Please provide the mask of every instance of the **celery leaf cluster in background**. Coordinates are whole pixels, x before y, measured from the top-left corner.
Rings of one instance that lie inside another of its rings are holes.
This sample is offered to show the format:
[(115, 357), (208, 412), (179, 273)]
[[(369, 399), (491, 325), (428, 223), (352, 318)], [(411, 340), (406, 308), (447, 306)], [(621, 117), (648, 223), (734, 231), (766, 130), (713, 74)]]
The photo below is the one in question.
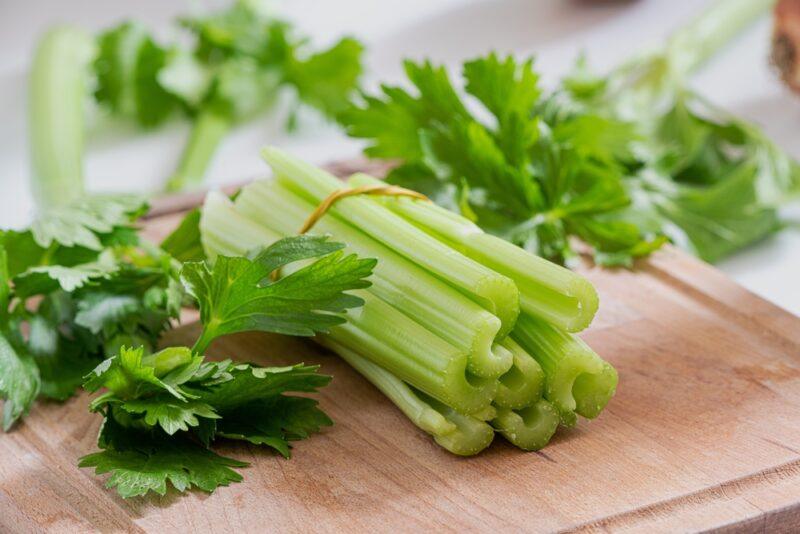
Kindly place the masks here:
[(399, 163), (388, 176), (389, 181), (425, 192), (441, 204), (475, 221), (485, 230), (554, 261), (567, 264), (575, 255), (573, 237), (590, 245), (595, 262), (602, 265), (630, 265), (634, 258), (651, 253), (667, 239), (711, 263), (783, 228), (778, 209), (800, 192), (800, 174), (797, 163), (770, 141), (758, 127), (724, 112), (687, 87), (688, 77), (731, 38), (772, 6), (770, 1), (730, 0), (718, 3), (675, 32), (662, 47), (634, 57), (603, 77), (590, 72), (583, 57), (558, 87), (546, 92), (540, 89), (532, 61), (500, 57), (493, 53), (464, 63), (461, 74), (464, 83), (454, 83), (446, 70), (429, 62), (405, 62), (405, 70), (412, 89), (384, 84), (378, 94), (366, 95), (338, 118), (351, 136), (368, 140), (366, 155)]
[[(272, 17), (248, 2), (237, 2), (225, 10), (205, 16), (180, 19), (179, 25), (189, 34), (191, 45), (162, 44), (138, 23), (126, 22), (103, 33), (97, 39), (97, 54), (93, 64), (97, 82), (94, 94), (98, 103), (114, 115), (132, 120), (145, 128), (156, 127), (175, 115), (188, 115), (193, 122), (193, 129), (177, 169), (168, 183), (168, 189), (177, 190), (200, 182), (217, 145), (233, 125), (253, 118), (268, 108), (283, 87), (291, 89), (297, 96), (296, 105), (300, 103), (313, 107), (328, 117), (334, 116), (345, 108), (361, 74), (362, 45), (356, 39), (345, 37), (326, 49), (316, 50), (286, 22)], [(295, 125), (295, 112), (290, 115), (289, 128)]]

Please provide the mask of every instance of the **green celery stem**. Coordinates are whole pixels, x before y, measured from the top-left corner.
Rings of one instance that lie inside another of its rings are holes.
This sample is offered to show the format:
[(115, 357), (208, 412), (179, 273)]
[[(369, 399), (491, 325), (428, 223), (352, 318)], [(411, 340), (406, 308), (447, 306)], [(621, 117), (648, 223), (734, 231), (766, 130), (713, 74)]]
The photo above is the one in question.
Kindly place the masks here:
[(257, 247), (268, 246), (283, 237), (241, 215), (234, 210), (231, 201), (223, 194), (211, 191), (206, 197), (202, 211), (200, 224), (202, 245), (207, 256), (213, 262), (217, 255), (234, 256), (240, 256)]
[[(597, 310), (599, 302), (596, 290), (588, 280), (578, 274), (530, 253), (498, 237), (486, 233), (469, 220), (432, 203), (407, 198), (391, 197), (377, 197), (382, 204), (408, 221), (418, 226), (435, 238), (457, 250), (468, 257), (513, 280), (517, 285), (520, 296), (520, 306), (522, 310), (570, 332), (576, 332), (584, 329), (589, 325)], [(351, 186), (376, 185), (381, 181), (364, 174), (355, 174), (348, 182)]]
[(447, 450), (455, 454), (465, 456), (476, 454), (486, 448), (492, 441), (494, 432), (490, 426), (478, 418), (460, 414), (414, 390), (398, 378), (354, 351), (329, 340), (323, 343), (335, 352), (390, 399), (409, 419), (413, 424), (434, 437), (435, 441)]
[[(468, 369), (474, 375), (487, 378), (494, 378), (506, 372), (512, 364), (511, 354), (501, 347), (492, 346), (501, 325), (499, 319), (447, 284), (352, 226), (332, 217), (322, 217), (313, 231), (331, 234), (333, 239), (347, 243), (347, 250), (364, 257), (373, 257), (379, 260), (374, 270), (370, 292), (412, 317), (449, 343), (468, 353)], [(236, 210), (256, 222), (260, 223), (283, 235), (292, 235), (313, 210), (314, 206), (274, 181), (260, 180), (242, 189), (235, 202)]]
[(675, 32), (668, 41), (667, 49), (675, 74), (685, 76), (690, 74), (702, 65), (722, 47), (748, 26), (765, 14), (774, 6), (776, 0), (719, 0), (692, 21)]
[(509, 337), (500, 342), (513, 356), (513, 365), (510, 370), (500, 377), (498, 388), (493, 404), (499, 408), (520, 409), (532, 405), (542, 397), (545, 378), (543, 370), (536, 360), (519, 345)]
[[(466, 413), (479, 411), (489, 406), (497, 388), (497, 380), (470, 377), (466, 371), (467, 355), (435, 335), (409, 317), (365, 290), (351, 292), (364, 300), (364, 306), (348, 311), (346, 322), (331, 329), (326, 336), (338, 343), (354, 350), (362, 351), (374, 362), (402, 379), (446, 404)], [(223, 253), (229, 255), (242, 255), (256, 247), (268, 245), (281, 237), (264, 226), (258, 231), (259, 225), (238, 213), (229, 199), (218, 193), (211, 193), (207, 197), (201, 216), (200, 226), (204, 244), (210, 257)]]
[(177, 169), (166, 184), (166, 191), (174, 192), (197, 186), (201, 184), (211, 160), (218, 146), (231, 127), (230, 120), (221, 114), (212, 110), (207, 110), (199, 113), (193, 124), (189, 140), (183, 152)]
[(90, 65), (95, 52), (94, 42), (91, 36), (79, 29), (68, 27), (58, 27), (48, 31), (38, 44), (34, 57), (29, 83), (29, 129), (32, 173), (31, 187), (38, 209), (44, 211), (62, 205), (66, 205), (84, 195), (83, 162), (85, 143), (85, 108), (88, 98)]
[[(335, 203), (328, 212), (353, 225), (398, 253), (404, 256), (459, 290), (497, 316), (501, 321), (500, 337), (504, 337), (511, 330), (519, 312), (519, 295), (515, 284), (508, 278), (459, 253), (418, 229), (377, 202), (365, 197), (349, 197)], [(262, 149), (262, 155), (272, 168), (278, 181), (315, 203), (320, 202), (330, 194), (342, 188), (341, 182), (333, 176), (274, 147)]]
[(492, 421), (493, 427), (514, 445), (524, 450), (538, 450), (544, 447), (550, 440), (554, 434), (559, 424), (559, 415), (552, 405), (545, 399), (541, 399), (531, 406), (518, 410), (512, 410), (505, 408), (498, 408), (497, 415)]
[(552, 403), (561, 416), (563, 425), (572, 426), (576, 423), (576, 414), (588, 418), (594, 418), (601, 412), (616, 391), (618, 376), (613, 367), (602, 359), (577, 336), (560, 330), (544, 322), (522, 313), (511, 336), (515, 341), (537, 360), (545, 374), (545, 398)]
[(200, 336), (192, 348), (192, 352), (199, 354), (204, 354), (207, 350), (214, 338), (209, 329), (204, 327)]

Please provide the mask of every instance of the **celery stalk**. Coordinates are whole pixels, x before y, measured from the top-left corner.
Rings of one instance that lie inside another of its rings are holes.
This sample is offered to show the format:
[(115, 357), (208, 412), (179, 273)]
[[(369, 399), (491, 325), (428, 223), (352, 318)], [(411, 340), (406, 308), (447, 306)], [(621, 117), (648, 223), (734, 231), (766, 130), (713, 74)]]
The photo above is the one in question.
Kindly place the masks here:
[[(521, 310), (571, 332), (576, 332), (584, 329), (589, 325), (597, 310), (599, 301), (596, 291), (590, 282), (580, 275), (528, 252), (502, 239), (484, 232), (476, 225), (467, 219), (432, 203), (400, 197), (379, 197), (378, 201), (402, 217), (463, 254), (512, 279), (519, 289)], [(381, 184), (379, 180), (364, 174), (357, 174), (350, 178), (349, 183), (354, 186)]]
[(217, 255), (234, 256), (244, 255), (249, 251), (261, 246), (266, 246), (280, 239), (281, 235), (266, 228), (237, 213), (229, 199), (220, 193), (212, 191), (206, 197), (202, 211), (200, 224), (202, 245), (209, 259), (213, 261)]
[(83, 158), (85, 139), (85, 109), (89, 88), (89, 65), (95, 53), (95, 46), (92, 37), (81, 30), (68, 27), (60, 27), (51, 30), (41, 39), (34, 56), (30, 79), (29, 117), (31, 161), (33, 176), (31, 183), (33, 195), (40, 210), (45, 210), (69, 203), (83, 196)]
[(178, 191), (201, 184), (207, 169), (218, 146), (232, 126), (230, 119), (212, 110), (208, 110), (200, 113), (196, 118), (191, 131), (188, 143), (184, 149), (178, 167), (168, 181), (165, 189), (169, 192)]
[[(316, 232), (332, 234), (333, 239), (347, 243), (347, 249), (361, 256), (377, 258), (379, 262), (374, 269), (371, 292), (409, 316), (446, 341), (468, 354), (468, 371), (477, 376), (489, 378), (497, 377), (508, 370), (512, 363), (511, 353), (501, 346), (492, 346), (500, 327), (500, 320), (457, 291), (418, 266), (351, 226), (333, 217), (323, 217), (315, 227)], [(256, 181), (243, 189), (235, 201), (237, 212), (283, 235), (290, 235), (299, 228), (314, 206), (274, 181)]]
[(518, 410), (512, 410), (505, 408), (498, 408), (496, 417), (492, 420), (492, 424), (498, 432), (514, 445), (525, 450), (539, 450), (547, 444), (557, 429), (559, 422), (559, 416), (552, 404), (541, 398), (534, 405)]
[[(410, 384), (458, 410), (467, 413), (483, 410), (489, 406), (497, 388), (497, 380), (477, 378), (467, 374), (467, 355), (426, 329), (414, 320), (365, 290), (351, 292), (365, 300), (364, 306), (348, 312), (346, 323), (335, 327), (325, 337), (354, 350), (359, 350), (372, 360)], [(217, 254), (242, 255), (256, 247), (268, 245), (281, 237), (264, 227), (258, 232), (259, 225), (247, 219), (236, 211), (232, 202), (217, 192), (208, 196), (202, 211), (200, 226), (207, 252), (212, 257)]]
[[(512, 280), (461, 254), (418, 229), (372, 199), (363, 197), (352, 197), (343, 199), (332, 207), (329, 212), (354, 225), (369, 235), (458, 289), (498, 317), (501, 321), (500, 337), (504, 337), (511, 329), (519, 312), (519, 296), (517, 288)], [(297, 159), (274, 147), (262, 149), (262, 156), (272, 167), (277, 179), (312, 202), (319, 202), (333, 192), (342, 188), (341, 182), (333, 176), (321, 169)]]
[(576, 422), (576, 413), (588, 418), (593, 418), (597, 416), (615, 393), (618, 377), (614, 368), (602, 359), (577, 336), (560, 330), (544, 322), (526, 314), (521, 314), (512, 335), (514, 340), (538, 361), (545, 374), (545, 398), (552, 403), (559, 413), (564, 425), (573, 426)]
[(513, 354), (513, 367), (500, 377), (498, 388), (493, 404), (499, 408), (520, 409), (533, 404), (542, 397), (545, 379), (543, 370), (536, 360), (509, 337), (500, 343)]
[(673, 73), (682, 76), (688, 75), (704, 63), (725, 44), (760, 17), (771, 9), (776, 0), (719, 0), (693, 20), (676, 31), (668, 40), (666, 50), (672, 64)]
[(463, 415), (415, 391), (405, 383), (389, 372), (355, 352), (328, 339), (324, 344), (334, 351), (391, 400), (410, 420), (413, 424), (434, 437), (435, 441), (447, 450), (458, 455), (474, 455), (486, 448), (492, 442), (494, 435), (493, 429), (481, 419)]
[(483, 410), (491, 403), (498, 386), (497, 379), (476, 378), (466, 371), (466, 355), (377, 297), (365, 291), (353, 292), (366, 300), (364, 305), (348, 314), (348, 321), (331, 329), (330, 333), (323, 336), (360, 353), (404, 381), (441, 402), (463, 413), (469, 414)]

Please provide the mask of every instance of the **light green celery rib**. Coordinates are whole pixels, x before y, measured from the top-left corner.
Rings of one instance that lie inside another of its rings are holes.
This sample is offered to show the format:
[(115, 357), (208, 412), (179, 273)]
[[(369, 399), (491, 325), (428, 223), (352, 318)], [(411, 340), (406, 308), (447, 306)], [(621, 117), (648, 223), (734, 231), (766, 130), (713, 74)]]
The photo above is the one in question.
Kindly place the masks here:
[(465, 456), (476, 454), (486, 448), (493, 441), (494, 430), (481, 419), (460, 414), (416, 391), (394, 375), (355, 352), (331, 340), (327, 340), (323, 343), (339, 355), (383, 393), (408, 417), (413, 424), (432, 436), (437, 443), (447, 450), (455, 454)]
[[(410, 261), (350, 225), (332, 217), (323, 217), (313, 229), (318, 232), (331, 234), (333, 239), (347, 244), (347, 249), (361, 256), (375, 258), (379, 260), (373, 272), (371, 292), (395, 307), (445, 340), (468, 354), (468, 371), (477, 376), (493, 379), (506, 372), (512, 364), (512, 355), (502, 347), (493, 348), (493, 343), (501, 325), (499, 319), (459, 292)], [(291, 235), (300, 227), (314, 206), (276, 182), (263, 180), (254, 182), (243, 189), (235, 200), (236, 211), (282, 235)]]
[[(372, 199), (361, 196), (342, 199), (331, 207), (330, 212), (361, 230), (393, 250), (419, 265), (462, 292), (501, 319), (500, 337), (504, 337), (511, 329), (519, 312), (519, 294), (516, 286), (512, 280), (469, 258), (420, 230)], [(279, 181), (314, 203), (318, 203), (333, 192), (342, 188), (342, 183), (333, 176), (321, 169), (297, 159), (274, 147), (262, 149), (262, 155), (272, 168)]]
[(32, 173), (31, 188), (38, 207), (43, 210), (70, 203), (84, 194), (83, 161), (85, 139), (85, 109), (89, 93), (89, 67), (95, 52), (94, 41), (90, 35), (78, 29), (69, 27), (59, 27), (49, 30), (39, 43), (34, 56), (29, 83), (29, 130)]
[(525, 450), (538, 450), (547, 445), (559, 425), (559, 416), (552, 404), (541, 398), (534, 404), (520, 410), (512, 410), (505, 408), (498, 408), (497, 415), (492, 421), (494, 428), (513, 444), (518, 447)]
[[(518, 287), (522, 311), (543, 319), (567, 331), (576, 332), (584, 329), (589, 325), (597, 310), (599, 301), (596, 290), (587, 279), (569, 270), (530, 253), (500, 238), (486, 233), (471, 221), (433, 203), (398, 197), (376, 197), (378, 201), (405, 219), (421, 228), (437, 239), (491, 269), (512, 279)], [(380, 184), (379, 180), (364, 174), (355, 174), (348, 182), (353, 186)]]
[(500, 377), (497, 393), (493, 402), (498, 408), (520, 409), (533, 404), (542, 397), (545, 379), (543, 370), (536, 360), (514, 341), (510, 337), (505, 339), (501, 343), (513, 356), (513, 365), (510, 370)]
[(207, 169), (219, 144), (231, 128), (231, 120), (214, 110), (208, 110), (200, 113), (195, 119), (188, 142), (183, 151), (177, 168), (166, 184), (166, 190), (170, 192), (179, 191), (191, 187), (196, 187), (201, 184)]
[(213, 261), (217, 255), (234, 256), (240, 256), (255, 248), (270, 245), (281, 238), (281, 235), (252, 221), (236, 211), (232, 202), (224, 195), (218, 192), (212, 191), (207, 195), (202, 209), (200, 222), (201, 240), (204, 250), (209, 260)]
[(674, 73), (680, 75), (688, 75), (704, 63), (722, 47), (745, 28), (764, 15), (772, 8), (777, 0), (718, 0), (688, 24), (677, 30), (670, 38), (667, 44), (667, 51)]
[(538, 361), (545, 374), (545, 398), (553, 404), (561, 416), (563, 424), (570, 426), (576, 423), (576, 413), (587, 418), (594, 418), (601, 412), (615, 392), (618, 379), (617, 372), (612, 366), (602, 359), (577, 336), (560, 330), (527, 314), (522, 313), (512, 334), (513, 339)]
[(465, 354), (426, 329), (387, 303), (367, 292), (353, 292), (366, 301), (362, 307), (348, 312), (348, 322), (333, 327), (325, 337), (360, 353), (414, 387), (460, 412), (468, 414), (485, 410), (490, 404), (496, 392), (498, 384), (497, 379), (478, 378), (471, 375), (466, 370), (467, 358)]
[[(466, 372), (467, 360), (466, 354), (434, 334), (412, 319), (366, 290), (350, 292), (364, 300), (364, 305), (348, 311), (346, 323), (332, 328), (325, 337), (361, 353), (410, 384), (464, 413), (480, 411), (489, 406), (497, 388), (497, 380), (472, 377)], [(208, 255), (225, 254), (240, 255), (257, 247), (269, 244), (281, 236), (264, 228), (237, 212), (232, 202), (222, 195), (215, 193), (208, 196), (202, 212), (200, 225)], [(269, 242), (259, 241), (263, 235)]]

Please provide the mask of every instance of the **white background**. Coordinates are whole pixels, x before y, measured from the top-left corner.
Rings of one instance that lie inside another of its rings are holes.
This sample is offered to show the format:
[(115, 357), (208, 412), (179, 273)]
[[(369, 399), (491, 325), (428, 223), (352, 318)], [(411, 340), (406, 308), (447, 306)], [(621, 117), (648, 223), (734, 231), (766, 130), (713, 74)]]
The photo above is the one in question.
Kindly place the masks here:
[[(578, 51), (585, 50), (594, 66), (608, 69), (643, 46), (654, 43), (709, 2), (705, 1), (649, 0), (627, 1), (599, 0), (275, 0), (274, 10), (314, 37), (315, 43), (326, 44), (345, 33), (357, 36), (367, 44), (368, 87), (380, 81), (401, 81), (401, 58), (425, 58), (454, 66), (462, 60), (492, 50), (535, 56), (546, 85), (551, 85), (570, 67)], [(25, 74), (37, 36), (51, 24), (72, 23), (94, 31), (126, 18), (137, 18), (167, 40), (173, 36), (169, 22), (175, 15), (204, 9), (222, 3), (181, 0), (0, 0), (0, 227), (24, 225), (31, 217), (32, 205), (27, 183), (28, 172), (25, 115)], [(693, 82), (710, 99), (762, 125), (777, 142), (795, 156), (800, 158), (800, 97), (794, 97), (780, 86), (767, 62), (770, 22), (765, 18), (723, 52)], [(159, 132), (145, 135), (115, 127), (93, 128), (87, 160), (87, 179), (92, 190), (151, 190), (158, 187), (172, 168), (188, 129), (177, 121)], [(309, 114), (303, 117), (300, 130), (291, 136), (282, 132), (286, 114), (279, 113), (236, 130), (219, 150), (208, 176), (210, 184), (237, 182), (267, 172), (256, 153), (266, 143), (278, 145), (317, 163), (357, 156), (361, 144), (346, 138), (334, 127)], [(795, 228), (746, 250), (718, 265), (747, 288), (800, 315), (800, 229)], [(786, 213), (800, 221), (800, 207), (794, 205)]]

